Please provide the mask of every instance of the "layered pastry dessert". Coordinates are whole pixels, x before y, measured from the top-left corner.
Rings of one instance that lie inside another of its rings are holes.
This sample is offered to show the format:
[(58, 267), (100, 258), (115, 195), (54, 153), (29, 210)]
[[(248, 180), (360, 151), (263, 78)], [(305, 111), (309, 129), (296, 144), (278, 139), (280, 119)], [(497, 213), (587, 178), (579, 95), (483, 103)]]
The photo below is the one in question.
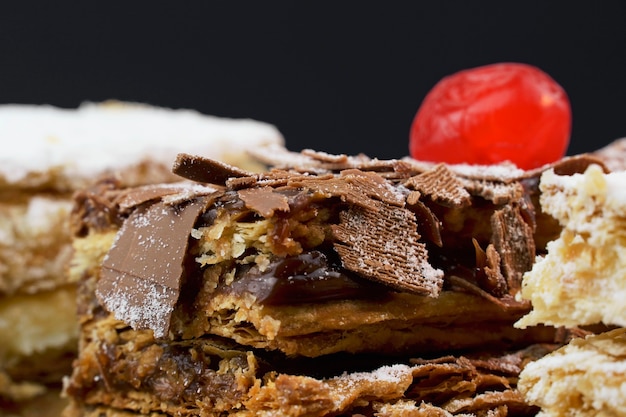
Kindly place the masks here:
[(126, 186), (181, 181), (171, 173), (171, 164), (178, 152), (198, 152), (253, 171), (260, 168), (242, 149), (249, 146), (282, 145), (284, 139), (274, 126), (256, 121), (218, 118), (187, 110), (175, 110), (134, 103), (108, 102), (85, 104), (76, 109), (62, 109), (49, 106), (21, 105), (0, 105), (0, 131), (3, 147), (0, 157), (0, 405), (5, 412), (15, 404), (43, 394), (50, 383), (60, 385), (61, 377), (70, 373), (70, 364), (76, 353), (78, 330), (75, 316), (76, 306), (76, 277), (68, 278), (66, 271), (72, 253), (69, 221), (73, 193), (104, 177), (111, 178)]
[(522, 372), (518, 387), (530, 403), (541, 407), (541, 416), (568, 416), (625, 415), (624, 388), (626, 384), (626, 341), (624, 330), (626, 323), (626, 309), (624, 305), (626, 294), (626, 173), (623, 169), (625, 142), (621, 140), (596, 154), (612, 156), (606, 163), (622, 171), (606, 173), (596, 165), (589, 166), (582, 174), (560, 175), (550, 170), (542, 175), (540, 184), (542, 206), (545, 212), (557, 219), (562, 227), (559, 237), (548, 243), (547, 252), (524, 277), (520, 298), (531, 301), (534, 309), (515, 324), (520, 328), (541, 324), (586, 329), (592, 324), (594, 330), (531, 364)]
[(539, 177), (546, 169), (569, 175), (603, 163), (590, 155), (567, 158), (537, 170), (523, 171), (509, 164), (479, 166), (424, 163), (409, 159), (383, 160), (310, 151), (295, 153), (279, 148), (255, 153), (271, 170), (255, 173), (195, 154), (180, 153), (172, 171), (189, 182), (128, 187), (107, 179), (76, 194), (72, 216), (73, 246), (70, 279), (78, 282), (79, 354), (63, 389), (70, 401), (65, 416), (358, 416), (365, 415), (388, 416), (523, 416), (537, 413), (537, 407), (526, 402), (516, 387), (519, 374), (526, 364), (555, 349), (564, 339), (563, 333), (550, 326), (513, 327), (531, 308), (530, 301), (517, 299), (524, 274), (531, 269), (536, 258), (560, 232), (560, 225), (539, 208)]

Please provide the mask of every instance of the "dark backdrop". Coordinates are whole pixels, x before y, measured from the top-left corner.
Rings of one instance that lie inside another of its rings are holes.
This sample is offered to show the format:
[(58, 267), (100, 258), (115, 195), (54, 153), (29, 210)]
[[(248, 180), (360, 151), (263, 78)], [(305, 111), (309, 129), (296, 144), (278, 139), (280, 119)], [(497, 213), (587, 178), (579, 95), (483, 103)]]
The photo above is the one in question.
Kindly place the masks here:
[(87, 100), (123, 99), (171, 107), (194, 108), (202, 112), (221, 116), (254, 118), (275, 124), (285, 135), (289, 149), (313, 148), (334, 153), (363, 153), (382, 158), (402, 157), (408, 153), (408, 131), (413, 117), (424, 95), (441, 77), (461, 69), (501, 61), (518, 61), (536, 65), (548, 72), (565, 88), (571, 99), (574, 118), (570, 154), (590, 150), (626, 135), (626, 7), (622, 1), (494, 1), (306, 2), (290, 1), (266, 2), (260, 1), (203, 2), (105, 1), (61, 2), (5, 2), (0, 8), (0, 103), (47, 103), (71, 108)]

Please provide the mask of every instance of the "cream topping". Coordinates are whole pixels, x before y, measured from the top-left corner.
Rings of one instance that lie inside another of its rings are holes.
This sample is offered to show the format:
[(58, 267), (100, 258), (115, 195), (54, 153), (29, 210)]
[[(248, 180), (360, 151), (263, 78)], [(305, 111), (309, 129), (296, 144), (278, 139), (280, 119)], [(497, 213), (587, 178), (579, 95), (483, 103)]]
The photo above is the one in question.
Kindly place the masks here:
[(3, 146), (0, 156), (0, 178), (9, 183), (19, 182), (33, 172), (59, 169), (67, 176), (91, 177), (107, 170), (113, 170), (134, 164), (145, 158), (171, 166), (178, 152), (188, 152), (222, 160), (224, 155), (242, 153), (247, 149), (271, 144), (282, 145), (284, 140), (277, 128), (270, 124), (249, 119), (235, 119), (212, 116), (186, 109), (171, 109), (135, 103), (107, 102), (103, 103), (85, 103), (76, 109), (64, 109), (47, 105), (24, 105), (14, 104), (0, 105), (0, 136)]

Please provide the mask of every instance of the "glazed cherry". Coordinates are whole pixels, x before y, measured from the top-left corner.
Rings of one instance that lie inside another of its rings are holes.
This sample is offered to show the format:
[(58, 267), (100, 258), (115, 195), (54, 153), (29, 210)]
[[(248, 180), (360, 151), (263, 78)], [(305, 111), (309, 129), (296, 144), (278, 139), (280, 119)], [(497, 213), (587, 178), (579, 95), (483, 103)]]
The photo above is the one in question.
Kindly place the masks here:
[(524, 169), (532, 169), (560, 159), (565, 155), (570, 140), (571, 124), (571, 109), (568, 97), (563, 88), (545, 72), (531, 65), (516, 63), (500, 63), (461, 71), (444, 78), (427, 94), (416, 114), (411, 127), (409, 148), (412, 158), (427, 161), (453, 163), (488, 164), (509, 161)]

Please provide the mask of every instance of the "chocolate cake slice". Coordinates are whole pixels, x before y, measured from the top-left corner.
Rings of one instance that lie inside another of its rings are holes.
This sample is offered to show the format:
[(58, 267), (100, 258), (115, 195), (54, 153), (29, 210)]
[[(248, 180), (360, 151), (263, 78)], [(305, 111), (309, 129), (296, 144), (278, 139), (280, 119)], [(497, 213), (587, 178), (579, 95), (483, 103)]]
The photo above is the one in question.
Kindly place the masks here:
[[(531, 268), (537, 253), (546, 249), (540, 245), (558, 235), (558, 224), (551, 224), (536, 207), (539, 171), (524, 172), (509, 166), (478, 167), (420, 163), (412, 160), (380, 160), (307, 151), (298, 154), (279, 149), (260, 156), (275, 168), (263, 173), (251, 173), (210, 159), (180, 154), (172, 171), (193, 182), (124, 188), (106, 180), (77, 195), (72, 218), (75, 250), (70, 275), (80, 281), (78, 305), (81, 328), (79, 356), (64, 388), (72, 403), (67, 415), (243, 415), (401, 415), (403, 409), (419, 415), (525, 415), (530, 411), (514, 389), (519, 368), (494, 367), (485, 376), (469, 358), (489, 357), (496, 362), (508, 352), (557, 340), (553, 327), (514, 328), (512, 324), (530, 310), (528, 302), (515, 300), (523, 274)], [(562, 171), (580, 171), (597, 160), (584, 156), (563, 160), (551, 168)]]

